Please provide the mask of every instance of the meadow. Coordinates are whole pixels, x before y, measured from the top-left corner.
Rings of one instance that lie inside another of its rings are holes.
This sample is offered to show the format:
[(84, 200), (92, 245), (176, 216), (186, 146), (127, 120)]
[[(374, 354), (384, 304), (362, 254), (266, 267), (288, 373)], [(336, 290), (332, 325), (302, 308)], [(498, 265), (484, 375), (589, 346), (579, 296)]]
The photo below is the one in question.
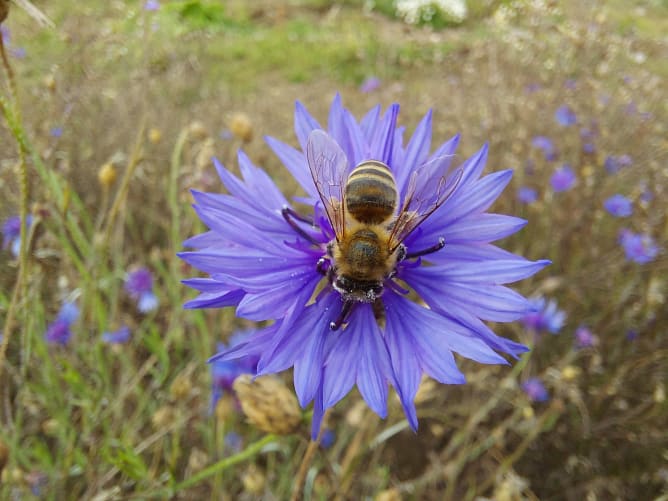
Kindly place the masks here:
[[(0, 499), (197, 499), (548, 500), (668, 500), (668, 258), (668, 5), (667, 1), (471, 0), (463, 21), (437, 12), (408, 23), (392, 1), (259, 0), (87, 1), (34, 2), (54, 23), (43, 26), (13, 2), (2, 27), (3, 55), (0, 90), (0, 220), (4, 222), (0, 264)], [(324, 125), (336, 94), (358, 120), (375, 106), (402, 105), (398, 121), (411, 134), (426, 113), (433, 108), (433, 142), (438, 145), (460, 132), (456, 165), (489, 144), (486, 174), (512, 168), (513, 177), (490, 211), (527, 219), (526, 227), (496, 244), (529, 260), (550, 259), (552, 265), (510, 287), (533, 300), (535, 312), (514, 322), (487, 322), (495, 333), (532, 348), (508, 365), (488, 365), (456, 357), (467, 383), (447, 386), (425, 377), (416, 396), (419, 431), (412, 432), (394, 390), (389, 393), (387, 419), (378, 418), (354, 389), (327, 414), (319, 442), (310, 440), (312, 408), (299, 409), (294, 398), (292, 370), (283, 371), (263, 398), (246, 379), (232, 380), (247, 367), (206, 361), (238, 333), (258, 326), (229, 308), (183, 309), (198, 293), (181, 281), (204, 275), (177, 256), (187, 239), (207, 229), (193, 209), (193, 191), (224, 193), (212, 157), (239, 176), (239, 148), (271, 177), (288, 201), (305, 193), (264, 140), (267, 135), (299, 148), (293, 126), (296, 100)], [(259, 417), (243, 403), (267, 398)]]

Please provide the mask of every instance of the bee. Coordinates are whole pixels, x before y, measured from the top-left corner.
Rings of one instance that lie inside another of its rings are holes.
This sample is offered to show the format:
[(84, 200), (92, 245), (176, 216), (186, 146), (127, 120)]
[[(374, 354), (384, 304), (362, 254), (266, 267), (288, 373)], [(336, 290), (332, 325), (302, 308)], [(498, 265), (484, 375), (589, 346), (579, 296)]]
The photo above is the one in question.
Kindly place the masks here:
[(359, 303), (378, 303), (387, 282), (395, 276), (397, 264), (406, 259), (419, 257), (441, 249), (445, 243), (442, 237), (434, 246), (410, 253), (402, 243), (420, 224), (443, 204), (454, 191), (462, 175), (461, 168), (446, 180), (447, 162), (439, 157), (415, 170), (409, 179), (403, 202), (399, 208), (400, 196), (395, 178), (387, 163), (373, 159), (363, 161), (350, 170), (345, 154), (335, 141), (322, 130), (315, 130), (309, 135), (306, 154), (309, 168), (328, 219), (336, 236), (327, 246), (327, 254), (318, 263), (318, 269), (327, 276), (331, 285), (342, 297), (343, 305), (339, 318), (329, 324), (332, 330), (338, 329), (346, 320), (353, 306)]

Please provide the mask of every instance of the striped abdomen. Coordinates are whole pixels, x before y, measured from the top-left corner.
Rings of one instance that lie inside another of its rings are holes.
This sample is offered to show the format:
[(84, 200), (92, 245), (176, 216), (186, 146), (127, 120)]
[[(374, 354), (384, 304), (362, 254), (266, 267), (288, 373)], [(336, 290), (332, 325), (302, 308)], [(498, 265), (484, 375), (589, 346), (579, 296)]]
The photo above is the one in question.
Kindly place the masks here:
[(345, 192), (347, 213), (359, 222), (370, 224), (380, 224), (390, 219), (394, 214), (397, 203), (397, 192), (396, 183), (389, 167), (380, 161), (369, 160), (361, 163), (353, 169), (348, 179)]

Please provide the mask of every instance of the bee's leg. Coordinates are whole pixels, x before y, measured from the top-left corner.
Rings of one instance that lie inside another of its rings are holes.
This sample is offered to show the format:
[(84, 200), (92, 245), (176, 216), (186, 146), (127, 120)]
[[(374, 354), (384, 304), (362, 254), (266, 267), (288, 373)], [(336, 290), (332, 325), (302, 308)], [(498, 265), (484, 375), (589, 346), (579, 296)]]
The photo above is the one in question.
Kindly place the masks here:
[(437, 244), (422, 250), (408, 253), (407, 252), (404, 258), (407, 259), (415, 258), (436, 252), (442, 249), (445, 245), (445, 239), (442, 237), (440, 237)]
[(325, 257), (321, 257), (317, 262), (316, 269), (319, 273), (325, 276), (329, 274), (328, 273), (331, 267), (331, 263), (329, 259)]
[(339, 329), (346, 320), (355, 301), (345, 300), (341, 311), (339, 315), (335, 321), (330, 322), (330, 329), (334, 331)]
[(299, 226), (295, 220), (301, 221), (301, 222), (313, 224), (313, 222), (306, 218), (302, 216), (292, 209), (286, 206), (281, 211), (283, 216), (286, 221), (292, 228), (295, 232), (312, 244), (317, 245), (321, 244)]
[(292, 217), (300, 221), (308, 224), (312, 226), (314, 226), (314, 221), (310, 218), (306, 216), (304, 216), (293, 209), (287, 206), (284, 206), (282, 210), (284, 216), (285, 218), (285, 213), (287, 213)]

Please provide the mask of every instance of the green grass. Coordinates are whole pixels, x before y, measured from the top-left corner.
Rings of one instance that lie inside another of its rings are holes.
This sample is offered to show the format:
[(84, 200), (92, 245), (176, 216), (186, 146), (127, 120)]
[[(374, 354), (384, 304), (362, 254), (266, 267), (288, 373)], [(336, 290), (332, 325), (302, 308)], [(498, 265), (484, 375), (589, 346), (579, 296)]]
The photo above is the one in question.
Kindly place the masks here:
[[(338, 437), (331, 449), (317, 451), (305, 482), (306, 499), (328, 499), (340, 491), (371, 498), (393, 488), (406, 499), (454, 499), (497, 498), (520, 477), (525, 498), (653, 499), (665, 488), (665, 395), (668, 220), (665, 207), (666, 117), (662, 35), (668, 16), (663, 2), (649, 3), (643, 16), (619, 0), (590, 8), (568, 1), (547, 12), (528, 2), (471, 2), (472, 17), (459, 27), (437, 30), (405, 26), (380, 4), (369, 13), (360, 1), (169, 2), (156, 13), (144, 12), (138, 2), (76, 2), (68, 0), (42, 6), (57, 23), (56, 30), (40, 30), (16, 7), (10, 15), (11, 47), (25, 47), (26, 59), (10, 59), (17, 76), (23, 121), (8, 113), (0, 131), (0, 218), (19, 212), (16, 139), (24, 136), (29, 156), (30, 208), (37, 220), (23, 293), (16, 305), (17, 326), (11, 333), (0, 389), (0, 441), (9, 449), (0, 484), (0, 498), (34, 498), (31, 489), (39, 484), (45, 499), (127, 499), (288, 498), (307, 443), (308, 426), (288, 438), (262, 434), (233, 409), (209, 416), (210, 378), (206, 360), (235, 330), (251, 326), (229, 310), (183, 310), (182, 304), (195, 295), (179, 282), (196, 273), (175, 257), (185, 238), (205, 230), (191, 208), (190, 188), (221, 192), (209, 159), (212, 153), (234, 171), (238, 147), (271, 174), (288, 196), (299, 191), (260, 138), (266, 134), (296, 144), (292, 129), (293, 102), (299, 98), (323, 125), (336, 90), (358, 118), (373, 105), (400, 101), (407, 138), (428, 108), (434, 107), (434, 143), (462, 132), (459, 161), (490, 141), (489, 171), (515, 167), (515, 178), (492, 210), (528, 218), (528, 226), (501, 246), (534, 259), (551, 258), (554, 265), (538, 276), (515, 287), (524, 294), (544, 293), (569, 314), (562, 334), (534, 339), (517, 324), (492, 326), (497, 333), (534, 345), (533, 351), (510, 368), (460, 362), (469, 382), (462, 386), (426, 386), (418, 407), (420, 433), (411, 434), (393, 395), (386, 421), (360, 409), (356, 391), (335, 407), (330, 423)], [(578, 174), (578, 185), (568, 193), (552, 194), (548, 182), (554, 168), (531, 144), (532, 136), (549, 135)], [(127, 272), (138, 265), (153, 270), (160, 309), (143, 316), (122, 286)], [(657, 260), (645, 266), (627, 262), (616, 240), (622, 227), (651, 234), (663, 249)], [(76, 299), (82, 312), (66, 347), (47, 346), (42, 335), (65, 299)], [(596, 155), (582, 155), (579, 128), (561, 129), (553, 120), (554, 109), (566, 102), (574, 109), (582, 125), (597, 128)], [(0, 255), (0, 330), (4, 328), (20, 265), (4, 250)], [(626, 220), (612, 219), (602, 208), (603, 200), (618, 191), (634, 199), (634, 215)], [(531, 404), (517, 386), (529, 376), (542, 376), (551, 394), (550, 403)], [(253, 140), (220, 138), (234, 112), (246, 112), (253, 124)], [(599, 345), (589, 350), (573, 350), (573, 331), (583, 323), (599, 336)], [(133, 333), (129, 344), (112, 347), (101, 342), (101, 333), (127, 324)], [(613, 176), (605, 174), (604, 157), (629, 153), (635, 165)], [(97, 180), (98, 169), (112, 161), (119, 177), (106, 193)], [(514, 191), (524, 184), (539, 190), (539, 201), (527, 207), (516, 200)], [(383, 81), (375, 94), (361, 94), (358, 85), (372, 74)], [(228, 431), (240, 433), (244, 446), (236, 453), (223, 444)], [(265, 477), (259, 492), (248, 481), (251, 465)], [(652, 201), (640, 202), (641, 181), (655, 194)], [(626, 48), (642, 50), (648, 61), (639, 64)], [(0, 95), (11, 104), (4, 71)], [(63, 124), (63, 137), (50, 137), (50, 127)], [(631, 101), (651, 118), (626, 111)], [(151, 127), (161, 131), (159, 142), (147, 138)], [(631, 328), (640, 334), (634, 343), (624, 337)], [(496, 14), (502, 4), (511, 9), (505, 18)], [(577, 78), (575, 90), (564, 87), (568, 78)], [(598, 22), (595, 35), (585, 35), (592, 22)], [(525, 86), (537, 83), (542, 89), (530, 94)], [(54, 77), (55, 87), (45, 86), (45, 77)]]

